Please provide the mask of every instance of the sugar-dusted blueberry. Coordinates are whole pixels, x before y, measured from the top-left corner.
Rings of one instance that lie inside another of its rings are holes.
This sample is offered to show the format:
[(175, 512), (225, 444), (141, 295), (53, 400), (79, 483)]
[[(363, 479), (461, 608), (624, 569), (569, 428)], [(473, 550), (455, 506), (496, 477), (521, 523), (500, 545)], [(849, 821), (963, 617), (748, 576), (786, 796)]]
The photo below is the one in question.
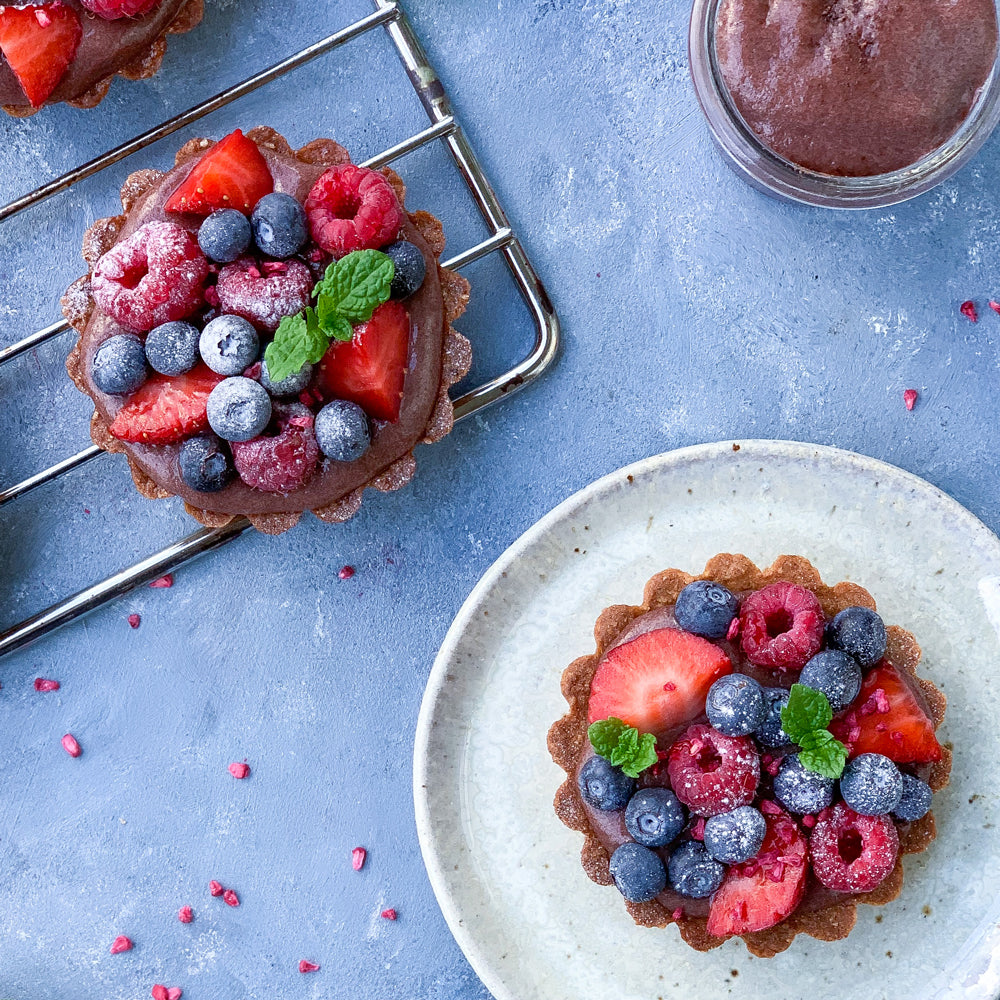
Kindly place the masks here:
[(795, 753), (783, 758), (773, 784), (775, 796), (790, 812), (801, 814), (814, 814), (829, 806), (833, 798), (834, 780), (826, 777), (803, 766), (800, 761), (799, 754)]
[(260, 382), (272, 397), (282, 398), (299, 395), (307, 386), (312, 376), (313, 366), (307, 363), (297, 372), (276, 383), (270, 379), (266, 359), (263, 359), (261, 363)]
[(913, 822), (922, 818), (931, 808), (933, 793), (929, 785), (923, 781), (909, 774), (902, 774), (902, 796), (893, 810), (893, 814), (897, 819), (907, 822)]
[(259, 337), (252, 323), (240, 316), (224, 314), (210, 321), (202, 331), (199, 342), (200, 355), (208, 367), (219, 374), (230, 376), (238, 375), (255, 362), (259, 353)]
[(739, 613), (739, 599), (722, 585), (709, 580), (699, 580), (687, 585), (678, 596), (675, 606), (675, 616), (680, 627), (686, 631), (710, 639), (720, 639), (725, 637), (733, 620)]
[(828, 649), (820, 652), (810, 659), (803, 668), (799, 677), (799, 683), (820, 691), (826, 695), (833, 711), (838, 712), (850, 705), (860, 692), (863, 677), (859, 664), (853, 657), (839, 649)]
[(858, 756), (847, 763), (840, 779), (840, 792), (847, 805), (860, 815), (877, 816), (893, 812), (897, 807), (903, 793), (903, 777), (895, 763), (887, 757), (877, 753), (866, 753)]
[(763, 723), (767, 713), (767, 706), (761, 686), (756, 680), (744, 674), (734, 673), (725, 675), (714, 682), (709, 690), (706, 702), (706, 712), (713, 727), (727, 736), (742, 736), (755, 732)]
[(257, 382), (241, 376), (223, 379), (210, 393), (207, 403), (207, 416), (210, 427), (221, 438), (228, 441), (246, 441), (259, 435), (269, 423), (272, 410), (270, 397), (264, 388)]
[(864, 669), (875, 666), (885, 654), (887, 643), (887, 632), (881, 617), (874, 611), (865, 607), (849, 607), (838, 613), (828, 625), (826, 631), (828, 645), (852, 655)]
[(601, 811), (616, 811), (624, 809), (635, 791), (636, 785), (635, 780), (625, 775), (619, 767), (613, 765), (604, 758), (595, 755), (584, 764), (578, 775), (578, 786), (582, 797), (586, 803)]
[(148, 373), (145, 353), (141, 340), (133, 334), (120, 334), (111, 337), (102, 344), (96, 353), (92, 364), (91, 375), (96, 386), (103, 392), (109, 394), (126, 394), (134, 392), (145, 382)]
[(201, 434), (186, 440), (180, 445), (179, 462), (182, 479), (191, 488), (200, 492), (217, 492), (226, 486), (232, 476), (233, 470), (230, 458), (220, 440), (214, 434)]
[(246, 251), (253, 237), (250, 221), (243, 213), (235, 209), (220, 209), (209, 215), (202, 223), (198, 232), (198, 242), (201, 249), (208, 258), (218, 263), (229, 263), (234, 261)]
[(730, 812), (707, 818), (704, 830), (704, 845), (709, 854), (718, 861), (728, 864), (741, 863), (755, 857), (759, 852), (767, 830), (766, 821), (762, 813), (752, 806), (742, 806)]
[(675, 794), (669, 788), (651, 787), (638, 790), (631, 798), (625, 812), (625, 825), (628, 832), (636, 842), (650, 848), (665, 846), (679, 835), (686, 822), (685, 810)]
[(619, 846), (611, 856), (609, 870), (617, 888), (626, 899), (633, 902), (646, 902), (652, 900), (665, 889), (667, 880), (663, 860), (652, 850), (637, 843), (627, 842)]
[(146, 356), (151, 367), (158, 373), (170, 376), (177, 376), (190, 370), (198, 363), (200, 331), (193, 324), (183, 321), (172, 321), (156, 327), (147, 335), (145, 346)]
[(306, 215), (302, 205), (291, 195), (274, 191), (260, 199), (252, 212), (251, 221), (255, 242), (262, 253), (272, 258), (285, 259), (296, 253), (306, 241), (308, 234)]
[(764, 720), (754, 734), (758, 743), (765, 747), (775, 748), (787, 745), (792, 741), (782, 728), (781, 717), (781, 711), (788, 703), (789, 693), (787, 689), (779, 687), (770, 687), (762, 689), (766, 705), (766, 712)]
[(678, 893), (689, 898), (707, 898), (720, 886), (725, 873), (724, 867), (710, 855), (703, 844), (693, 840), (689, 840), (681, 843), (671, 854), (668, 864), (669, 885)]
[(343, 400), (334, 400), (322, 408), (316, 416), (315, 427), (316, 436), (321, 450), (328, 458), (342, 462), (349, 462), (360, 458), (368, 449), (370, 442), (370, 433), (368, 419), (363, 409), (355, 403)]
[(390, 290), (391, 298), (400, 300), (410, 297), (420, 288), (424, 281), (426, 273), (426, 264), (423, 254), (417, 246), (405, 240), (400, 240), (389, 245), (382, 250), (393, 260), (395, 271)]

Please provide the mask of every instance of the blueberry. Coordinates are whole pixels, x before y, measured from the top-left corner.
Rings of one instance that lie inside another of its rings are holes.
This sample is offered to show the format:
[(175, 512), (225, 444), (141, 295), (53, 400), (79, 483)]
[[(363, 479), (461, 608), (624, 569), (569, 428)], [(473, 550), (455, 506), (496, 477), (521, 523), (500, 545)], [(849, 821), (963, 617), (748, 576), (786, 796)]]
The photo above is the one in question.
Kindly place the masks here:
[(712, 894), (720, 885), (725, 872), (724, 866), (711, 857), (703, 844), (693, 840), (682, 842), (671, 854), (668, 865), (669, 882), (672, 888), (681, 895), (691, 898), (704, 898)]
[(800, 814), (814, 814), (830, 805), (833, 797), (834, 781), (806, 768), (800, 762), (798, 753), (784, 757), (773, 783), (775, 796), (789, 811)]
[(651, 787), (638, 790), (630, 800), (625, 812), (625, 825), (628, 832), (636, 842), (650, 848), (664, 846), (679, 835), (686, 822), (685, 810), (672, 790), (660, 787)]
[(887, 814), (896, 809), (903, 793), (903, 777), (894, 762), (881, 754), (867, 753), (856, 757), (847, 764), (840, 779), (840, 792), (846, 804), (858, 814), (873, 816)]
[(248, 248), (253, 235), (250, 222), (242, 212), (234, 209), (220, 209), (209, 215), (201, 224), (197, 237), (200, 248), (209, 259), (219, 263), (231, 263), (240, 257)]
[(408, 241), (397, 241), (382, 250), (393, 260), (395, 271), (390, 290), (391, 299), (404, 299), (414, 294), (421, 286), (425, 278), (426, 264), (423, 254), (418, 247)]
[(218, 438), (211, 434), (203, 434), (185, 440), (180, 447), (179, 460), (182, 479), (191, 488), (200, 492), (215, 492), (224, 488), (231, 477), (233, 471), (229, 456)]
[(624, 809), (635, 791), (636, 785), (635, 780), (625, 775), (621, 770), (602, 757), (594, 755), (584, 764), (578, 775), (578, 785), (581, 795), (585, 802), (594, 808), (603, 811), (616, 811)]
[(306, 241), (308, 233), (306, 216), (302, 205), (291, 195), (275, 192), (262, 197), (252, 212), (251, 223), (256, 244), (263, 253), (272, 258), (285, 259), (296, 253)]
[(370, 434), (367, 415), (356, 403), (335, 399), (320, 410), (315, 419), (315, 435), (321, 450), (327, 457), (339, 462), (349, 462), (360, 458), (368, 449), (370, 442)]
[(725, 675), (714, 682), (709, 690), (706, 702), (706, 710), (710, 724), (717, 730), (727, 736), (742, 736), (754, 732), (763, 724), (767, 714), (767, 705), (761, 685), (755, 680), (747, 675), (736, 673)]
[(837, 712), (847, 707), (857, 696), (862, 686), (862, 670), (855, 659), (839, 649), (827, 649), (817, 654), (809, 660), (803, 668), (799, 677), (799, 683), (820, 691), (826, 695), (833, 711)]
[(298, 396), (307, 386), (312, 376), (313, 366), (307, 363), (297, 372), (276, 383), (272, 382), (269, 376), (266, 359), (261, 362), (260, 382), (271, 395), (278, 398), (294, 396)]
[(227, 441), (245, 441), (258, 436), (265, 428), (271, 419), (271, 401), (265, 389), (257, 382), (245, 377), (233, 377), (222, 380), (211, 392), (207, 402), (207, 413), (209, 424), (217, 435)]
[(132, 334), (120, 334), (107, 339), (97, 351), (92, 364), (91, 374), (95, 385), (103, 392), (109, 394), (126, 394), (134, 392), (145, 382), (147, 375), (146, 357), (142, 343), (138, 337)]
[(678, 623), (683, 630), (710, 639), (720, 639), (726, 636), (733, 619), (737, 616), (739, 609), (739, 599), (722, 585), (711, 581), (701, 580), (687, 585), (678, 596), (674, 611)]
[(766, 821), (762, 813), (752, 806), (745, 805), (728, 812), (709, 817), (706, 821), (704, 831), (704, 845), (709, 854), (718, 861), (728, 864), (740, 863), (755, 857), (759, 852), (766, 833)]
[(611, 856), (609, 868), (617, 888), (626, 899), (635, 902), (646, 902), (655, 898), (666, 886), (666, 872), (661, 858), (653, 851), (636, 843), (626, 842), (618, 847)]
[(766, 713), (764, 721), (754, 734), (758, 743), (765, 747), (776, 748), (789, 744), (791, 740), (781, 727), (781, 710), (787, 705), (789, 697), (789, 690), (778, 687), (763, 688), (763, 693), (766, 704)]
[(884, 623), (877, 613), (865, 607), (849, 607), (837, 614), (827, 627), (826, 633), (828, 645), (844, 651), (854, 657), (863, 669), (875, 666), (885, 654), (887, 643), (887, 633)]
[(256, 330), (250, 322), (239, 316), (226, 314), (217, 317), (209, 322), (202, 331), (199, 342), (200, 353), (208, 367), (219, 374), (230, 376), (239, 375), (256, 360), (259, 352), (259, 340)]
[(199, 330), (191, 324), (183, 321), (171, 321), (156, 327), (148, 333), (145, 343), (146, 356), (150, 365), (156, 372), (170, 376), (180, 375), (192, 369), (199, 360)]
[(906, 822), (913, 822), (922, 818), (930, 809), (933, 794), (929, 785), (914, 776), (907, 774), (902, 774), (902, 796), (893, 810), (893, 814), (896, 818)]

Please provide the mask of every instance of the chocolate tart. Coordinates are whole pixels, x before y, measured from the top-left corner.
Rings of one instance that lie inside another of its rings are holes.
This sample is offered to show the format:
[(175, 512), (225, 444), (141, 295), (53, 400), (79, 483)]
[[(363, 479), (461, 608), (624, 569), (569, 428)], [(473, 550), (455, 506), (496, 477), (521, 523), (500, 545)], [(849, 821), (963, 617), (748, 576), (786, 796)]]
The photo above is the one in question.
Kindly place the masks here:
[[(604, 609), (595, 625), (596, 652), (573, 661), (562, 674), (561, 688), (570, 710), (548, 730), (548, 747), (554, 761), (567, 773), (567, 780), (558, 788), (554, 803), (556, 815), (568, 827), (585, 835), (580, 859), (587, 875), (599, 885), (614, 885), (609, 869), (610, 853), (629, 838), (619, 814), (602, 813), (583, 802), (576, 779), (580, 768), (592, 755), (587, 732), (591, 681), (604, 654), (623, 638), (631, 638), (650, 628), (678, 627), (671, 611), (682, 589), (694, 580), (712, 580), (741, 595), (783, 580), (813, 591), (827, 620), (845, 608), (859, 605), (875, 609), (873, 597), (863, 588), (847, 581), (826, 587), (816, 569), (804, 557), (781, 555), (771, 567), (761, 570), (743, 555), (721, 554), (712, 558), (698, 577), (670, 568), (647, 581), (641, 606), (616, 605)], [(890, 874), (873, 891), (853, 894), (833, 891), (820, 885), (810, 870), (802, 900), (786, 919), (764, 930), (740, 934), (751, 954), (767, 958), (786, 950), (799, 932), (827, 942), (845, 938), (855, 925), (857, 904), (884, 904), (898, 897), (903, 885), (902, 854), (923, 852), (937, 835), (932, 811), (910, 824), (893, 819), (899, 836), (899, 855)], [(687, 899), (668, 887), (649, 903), (624, 902), (637, 925), (660, 928), (676, 922), (682, 939), (697, 951), (709, 951), (727, 940), (707, 933), (708, 900)], [(946, 699), (933, 683), (915, 674), (922, 652), (913, 635), (898, 626), (887, 626), (888, 642), (885, 660), (897, 670), (937, 730), (944, 716)], [(915, 773), (936, 791), (948, 784), (951, 766), (951, 750), (942, 744), (942, 760), (918, 767)], [(739, 660), (734, 646), (725, 641), (717, 642), (734, 658), (737, 668), (767, 682)]]
[[(73, 283), (62, 298), (63, 314), (81, 336), (67, 359), (67, 370), (78, 388), (95, 401), (90, 433), (95, 444), (106, 451), (125, 452), (138, 491), (149, 499), (181, 496), (189, 514), (204, 525), (219, 527), (244, 514), (261, 533), (278, 534), (294, 526), (307, 509), (326, 522), (345, 522), (358, 511), (365, 490), (393, 491), (402, 487), (413, 477), (416, 465), (412, 449), (419, 443), (437, 442), (451, 430), (455, 419), (448, 389), (467, 373), (471, 364), (471, 346), (450, 324), (464, 312), (469, 296), (468, 281), (438, 264), (445, 242), (441, 223), (427, 212), (406, 213), (404, 182), (388, 167), (381, 172), (392, 186), (405, 216), (400, 236), (420, 248), (427, 265), (424, 285), (405, 303), (410, 317), (410, 358), (404, 381), (400, 413), (397, 422), (374, 421), (370, 448), (357, 462), (325, 462), (304, 486), (287, 494), (262, 491), (235, 479), (218, 492), (206, 493), (191, 489), (180, 476), (177, 445), (154, 446), (121, 442), (108, 431), (123, 398), (101, 393), (90, 375), (93, 357), (103, 341), (126, 330), (96, 306), (89, 282), (98, 258), (145, 224), (169, 218), (163, 206), (214, 142), (193, 138), (178, 151), (174, 168), (167, 173), (144, 169), (129, 176), (121, 191), (123, 214), (99, 220), (85, 233), (82, 252), (92, 271)], [(330, 167), (350, 162), (348, 151), (332, 140), (318, 139), (294, 151), (280, 134), (264, 126), (247, 132), (266, 160), (276, 189), (302, 200), (318, 178)], [(169, 220), (196, 232), (200, 219), (171, 212)]]

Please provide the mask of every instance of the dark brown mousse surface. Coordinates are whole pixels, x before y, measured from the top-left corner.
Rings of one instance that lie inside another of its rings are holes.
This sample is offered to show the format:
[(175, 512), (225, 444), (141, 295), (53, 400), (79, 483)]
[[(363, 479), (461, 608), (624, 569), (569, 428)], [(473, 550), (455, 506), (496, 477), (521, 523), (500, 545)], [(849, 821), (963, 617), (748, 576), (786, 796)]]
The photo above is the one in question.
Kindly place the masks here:
[(995, 0), (720, 0), (715, 39), (718, 63), (726, 86), (743, 119), (766, 146), (790, 162), (828, 175), (869, 176), (907, 167), (944, 143), (963, 122), (995, 63), (998, 33)]

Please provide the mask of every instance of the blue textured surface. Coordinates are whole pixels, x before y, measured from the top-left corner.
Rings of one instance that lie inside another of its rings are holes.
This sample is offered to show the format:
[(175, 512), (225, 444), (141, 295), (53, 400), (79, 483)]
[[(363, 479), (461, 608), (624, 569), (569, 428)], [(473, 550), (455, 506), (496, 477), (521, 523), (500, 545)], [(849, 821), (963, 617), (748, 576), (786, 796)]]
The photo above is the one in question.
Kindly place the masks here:
[[(490, 5), (411, 0), (408, 9), (562, 316), (566, 343), (559, 363), (543, 381), (461, 426), (438, 447), (420, 449), (418, 479), (402, 492), (369, 498), (357, 519), (340, 528), (310, 520), (281, 538), (247, 537), (178, 573), (172, 590), (142, 590), (0, 663), (0, 995), (18, 1000), (135, 1000), (155, 982), (180, 985), (190, 1000), (285, 996), (479, 998), (487, 995), (450, 938), (422, 868), (411, 812), (410, 749), (423, 683), (448, 624), (481, 572), (524, 529), (569, 493), (626, 462), (685, 444), (731, 437), (798, 438), (866, 452), (929, 478), (998, 530), (996, 439), (999, 316), (990, 311), (1000, 185), (996, 136), (970, 166), (936, 192), (887, 212), (841, 215), (778, 204), (740, 184), (712, 149), (686, 75), (686, 3), (654, 0), (506, 0)], [(0, 343), (7, 344), (56, 319), (58, 294), (82, 270), (77, 247), (87, 223), (116, 209), (116, 186), (132, 168), (165, 165), (183, 138), (267, 122), (296, 142), (332, 134), (362, 158), (427, 123), (381, 35), (356, 42), (0, 227)], [(33, 119), (0, 121), (0, 197), (4, 202), (368, 11), (365, 1), (210, 0), (203, 29), (172, 41), (162, 74), (146, 84), (117, 83), (98, 110), (47, 109)], [(176, 501), (145, 503), (134, 494), (123, 460), (107, 456), (0, 512), (0, 624), (12, 623), (191, 529)], [(63, 374), (66, 337), (0, 370), (0, 484), (10, 484), (87, 444), (88, 405)], [(475, 299), (462, 325), (478, 350), (475, 375), (495, 372), (526, 350), (532, 331), (500, 263), (486, 260), (469, 269)], [(443, 150), (426, 149), (400, 164), (415, 204), (442, 216), (454, 251), (480, 238), (483, 229)], [(207, 896), (212, 877), (238, 889), (244, 905), (234, 910)], [(85, 753), (74, 761), (58, 745), (63, 732), (75, 732)], [(63, 690), (45, 696), (31, 690), (34, 676), (59, 678)], [(110, 957), (109, 944), (121, 932), (137, 942), (133, 953)], [(361, 843), (371, 851), (364, 871), (352, 872), (349, 849)], [(957, 309), (968, 297), (978, 300), (981, 320), (973, 326)], [(247, 757), (254, 773), (236, 783), (225, 767)], [(901, 403), (907, 386), (922, 393), (912, 414)], [(295, 971), (301, 957), (323, 965), (313, 977)], [(196, 910), (190, 927), (175, 918), (183, 903)], [(377, 917), (387, 905), (400, 911), (395, 924)], [(352, 580), (337, 579), (342, 564), (358, 567)]]

